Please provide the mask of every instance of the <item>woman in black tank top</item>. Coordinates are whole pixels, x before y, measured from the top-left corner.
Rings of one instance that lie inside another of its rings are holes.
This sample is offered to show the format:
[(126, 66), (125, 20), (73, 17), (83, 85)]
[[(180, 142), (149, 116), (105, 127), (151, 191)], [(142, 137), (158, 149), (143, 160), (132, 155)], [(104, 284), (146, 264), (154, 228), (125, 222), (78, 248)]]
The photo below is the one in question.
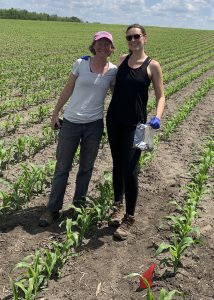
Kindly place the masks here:
[[(139, 122), (147, 123), (147, 115), (148, 89), (152, 81), (156, 98), (156, 115), (150, 119), (149, 123), (153, 129), (158, 129), (160, 126), (160, 121), (164, 108), (165, 101), (161, 68), (158, 62), (148, 57), (144, 50), (144, 47), (147, 41), (147, 36), (144, 27), (138, 24), (133, 24), (128, 27), (126, 31), (126, 37), (128, 44), (130, 54), (121, 56), (113, 96), (107, 112), (107, 128), (108, 136), (113, 162), (113, 184), (114, 192), (115, 210), (109, 223), (113, 225), (119, 226), (113, 235), (120, 239), (126, 239), (130, 233), (130, 228), (134, 221), (134, 216), (138, 192), (138, 166), (141, 153), (139, 149), (133, 148), (133, 143), (136, 126)], [(125, 209), (123, 203), (123, 196), (125, 193)]]

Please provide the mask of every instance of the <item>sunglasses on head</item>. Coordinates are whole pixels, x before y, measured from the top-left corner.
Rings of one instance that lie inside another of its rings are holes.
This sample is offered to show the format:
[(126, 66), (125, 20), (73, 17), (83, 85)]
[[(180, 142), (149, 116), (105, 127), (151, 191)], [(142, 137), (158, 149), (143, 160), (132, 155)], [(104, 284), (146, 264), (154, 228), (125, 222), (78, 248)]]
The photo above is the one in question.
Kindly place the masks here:
[(139, 40), (142, 35), (143, 34), (136, 34), (132, 35), (127, 35), (126, 38), (127, 41), (132, 41), (134, 39), (135, 40)]

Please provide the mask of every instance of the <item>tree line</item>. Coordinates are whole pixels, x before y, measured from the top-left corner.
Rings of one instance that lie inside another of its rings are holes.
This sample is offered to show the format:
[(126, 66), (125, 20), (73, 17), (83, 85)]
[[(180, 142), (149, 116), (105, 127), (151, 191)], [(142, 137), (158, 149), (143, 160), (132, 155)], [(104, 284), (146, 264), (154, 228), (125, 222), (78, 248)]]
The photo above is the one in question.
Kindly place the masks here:
[(73, 16), (71, 17), (62, 17), (55, 15), (50, 15), (46, 13), (42, 13), (30, 12), (24, 9), (25, 10), (11, 8), (9, 9), (0, 9), (0, 19), (13, 19), (32, 20), (36, 20), (51, 21), (55, 21), (74, 22), (83, 22), (82, 20), (78, 18)]

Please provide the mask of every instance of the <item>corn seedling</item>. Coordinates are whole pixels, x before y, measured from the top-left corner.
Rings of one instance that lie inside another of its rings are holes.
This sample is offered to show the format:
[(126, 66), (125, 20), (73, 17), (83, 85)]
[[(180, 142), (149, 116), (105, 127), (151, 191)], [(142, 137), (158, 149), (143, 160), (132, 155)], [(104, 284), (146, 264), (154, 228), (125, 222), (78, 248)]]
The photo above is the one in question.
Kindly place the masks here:
[(88, 209), (83, 206), (81, 207), (70, 206), (75, 210), (75, 212), (77, 215), (76, 224), (78, 228), (78, 245), (81, 246), (82, 242), (88, 231), (94, 219), (93, 209), (88, 210)]
[(4, 169), (6, 165), (7, 161), (6, 162), (7, 153), (6, 149), (4, 147), (4, 142), (1, 141), (0, 144), (0, 174), (2, 174), (2, 172)]
[[(19, 269), (21, 271), (19, 275), (20, 279), (15, 281), (11, 280), (12, 287), (14, 298), (14, 299), (21, 300), (19, 299), (31, 300), (36, 299), (36, 295), (38, 291), (44, 283), (45, 277), (43, 273), (41, 272), (43, 271), (42, 258), (40, 251), (36, 250), (35, 255), (28, 256), (21, 262), (16, 265), (14, 269), (15, 270)], [(18, 298), (20, 291), (21, 291), (24, 297)]]
[(168, 265), (173, 267), (173, 274), (175, 274), (180, 266), (181, 266), (181, 257), (186, 250), (188, 248), (197, 242), (192, 238), (190, 237), (185, 237), (181, 239), (174, 235), (172, 238), (172, 239), (170, 244), (164, 243), (160, 244), (156, 252), (156, 254), (157, 256), (164, 252), (168, 252), (168, 253), (170, 257), (162, 259), (161, 262), (161, 264), (168, 266)]
[(92, 209), (92, 211), (94, 215), (94, 220), (97, 222), (101, 222), (107, 219), (109, 219), (109, 211), (112, 209), (113, 205), (113, 197), (112, 178), (112, 174), (109, 172), (104, 172), (103, 177), (104, 182), (99, 182), (97, 188), (99, 192), (99, 196), (96, 198), (91, 200), (89, 204)]

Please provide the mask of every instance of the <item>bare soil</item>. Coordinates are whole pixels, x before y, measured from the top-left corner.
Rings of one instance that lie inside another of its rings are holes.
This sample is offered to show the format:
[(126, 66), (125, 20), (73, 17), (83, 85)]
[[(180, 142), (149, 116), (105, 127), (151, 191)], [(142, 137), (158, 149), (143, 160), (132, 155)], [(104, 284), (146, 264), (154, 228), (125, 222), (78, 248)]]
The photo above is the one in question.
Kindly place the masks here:
[[(213, 168), (210, 172), (210, 192), (203, 197), (198, 208), (199, 216), (195, 223), (200, 229), (203, 243), (189, 250), (182, 259), (182, 265), (175, 277), (160, 278), (164, 271), (159, 265), (159, 261), (154, 255), (156, 246), (162, 242), (169, 240), (170, 232), (160, 228), (164, 217), (174, 210), (167, 202), (173, 199), (182, 200), (185, 195), (184, 185), (188, 182), (190, 164), (197, 161), (201, 146), (211, 130), (210, 126), (213, 122), (214, 104), (214, 89), (212, 89), (203, 100), (192, 112), (187, 119), (167, 141), (162, 141), (155, 151), (153, 160), (148, 167), (141, 170), (139, 174), (139, 197), (136, 212), (136, 221), (130, 238), (126, 241), (120, 242), (113, 239), (114, 229), (105, 224), (101, 227), (93, 227), (78, 256), (70, 260), (65, 266), (59, 279), (50, 281), (49, 288), (40, 292), (40, 299), (53, 300), (69, 299), (76, 300), (106, 300), (145, 299), (146, 290), (140, 290), (138, 280), (125, 279), (124, 276), (133, 272), (144, 272), (153, 262), (157, 263), (156, 271), (157, 275), (154, 279), (153, 291), (156, 296), (162, 287), (169, 290), (177, 289), (186, 293), (186, 300), (205, 300), (214, 299), (214, 243)], [(23, 210), (6, 215), (0, 221), (0, 299), (5, 300), (12, 299), (9, 284), (8, 276), (16, 263), (23, 259), (26, 255), (33, 254), (36, 248), (44, 247), (53, 240), (62, 238), (64, 231), (55, 223), (47, 228), (38, 228), (38, 220), (48, 199), (49, 187), (46, 193), (34, 198)], [(192, 83), (168, 100), (166, 112), (163, 119), (163, 124), (168, 116), (176, 112), (178, 106), (190, 95), (196, 90), (204, 78), (213, 74), (214, 69)], [(101, 179), (103, 170), (111, 170), (111, 158), (108, 144), (99, 152), (90, 186), (89, 194), (96, 193), (95, 186), (96, 182)], [(49, 157), (54, 159), (55, 145), (37, 154), (32, 162), (45, 163)], [(66, 193), (64, 208), (69, 203), (74, 190), (76, 167), (72, 170)], [(14, 166), (6, 172), (14, 170)]]

